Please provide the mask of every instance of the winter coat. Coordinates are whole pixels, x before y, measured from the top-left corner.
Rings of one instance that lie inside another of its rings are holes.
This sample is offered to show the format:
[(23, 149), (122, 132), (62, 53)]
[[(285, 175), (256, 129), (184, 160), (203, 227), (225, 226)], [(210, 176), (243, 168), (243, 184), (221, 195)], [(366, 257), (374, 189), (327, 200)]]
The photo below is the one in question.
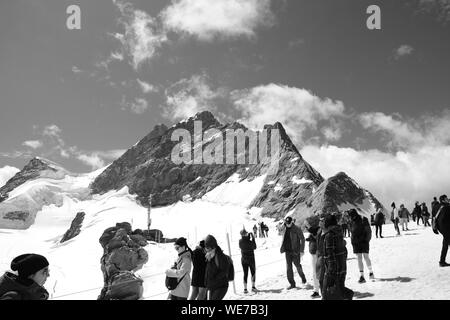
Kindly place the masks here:
[(253, 263), (255, 260), (254, 251), (256, 248), (256, 242), (254, 238), (252, 236), (251, 240), (249, 236), (243, 236), (239, 241), (239, 247), (241, 251), (241, 259), (242, 263)]
[(331, 226), (323, 231), (323, 241), (320, 243), (322, 247), (320, 250), (324, 253), (323, 260), (323, 266), (324, 270), (323, 274), (324, 278), (331, 278), (337, 281), (337, 279), (345, 278), (346, 273), (347, 269), (346, 265), (347, 255), (347, 251), (344, 240), (342, 230), (339, 226)]
[(49, 297), (49, 295), (45, 288), (39, 285), (31, 279), (21, 279), (16, 275), (7, 271), (0, 279), (0, 300), (47, 300)]
[(317, 254), (317, 248), (318, 246), (317, 241), (318, 243), (317, 237), (318, 237), (317, 235), (319, 227), (309, 228), (310, 235), (305, 240), (309, 242), (309, 251), (311, 255)]
[[(289, 228), (288, 228), (283, 224), (281, 228), (283, 241), (280, 250), (281, 253), (290, 252), (298, 254), (303, 253), (304, 253), (305, 241), (305, 239), (303, 233), (299, 227), (298, 227), (294, 224)], [(291, 249), (292, 250), (286, 249), (286, 245), (285, 240), (289, 241), (290, 239)], [(285, 239), (286, 232), (289, 232), (289, 238)], [(286, 230), (289, 229), (291, 230)]]
[(187, 298), (189, 294), (191, 279), (190, 274), (192, 266), (192, 261), (191, 254), (189, 251), (185, 251), (180, 254), (176, 262), (175, 263), (176, 269), (171, 269), (167, 270), (166, 275), (170, 277), (176, 277), (179, 282), (182, 277), (181, 283), (180, 281), (179, 285), (175, 289), (170, 291), (170, 294), (177, 297)]
[(437, 201), (433, 201), (431, 205), (432, 210), (431, 215), (432, 213), (432, 217), (436, 217), (435, 216), (438, 211), (440, 207), (440, 203)]
[(374, 224), (379, 226), (383, 224), (384, 224), (385, 218), (383, 213), (380, 209), (375, 215)]
[(391, 212), (391, 221), (395, 221), (394, 220), (399, 218), (398, 212), (397, 208), (393, 208)]
[(443, 204), (438, 211), (438, 214), (436, 219), (436, 223), (438, 231), (443, 235), (447, 242), (450, 242), (450, 204)]
[(409, 216), (411, 215), (409, 211), (408, 212), (407, 208), (400, 208), (398, 212), (399, 218), (400, 218), (408, 219), (409, 221)]
[(191, 285), (195, 287), (200, 287), (204, 288), (205, 286), (205, 281), (206, 261), (205, 254), (202, 248), (198, 246), (193, 252), (192, 258), (193, 266), (192, 278)]
[(226, 257), (221, 248), (218, 245), (215, 250), (216, 250), (215, 256), (211, 260), (207, 261), (205, 276), (205, 285), (208, 290), (214, 290), (220, 288), (228, 287), (228, 262)]
[(415, 206), (412, 213), (412, 216), (419, 217), (421, 217), (422, 213), (421, 215), (421, 210), (420, 206)]
[(353, 247), (353, 251), (355, 254), (362, 253), (369, 253), (369, 244), (371, 237), (371, 228), (367, 218), (359, 216), (352, 222), (351, 238), (351, 242)]
[(425, 204), (425, 206), (422, 206), (422, 215), (425, 217), (429, 218), (430, 216), (430, 214), (428, 210), (428, 208)]

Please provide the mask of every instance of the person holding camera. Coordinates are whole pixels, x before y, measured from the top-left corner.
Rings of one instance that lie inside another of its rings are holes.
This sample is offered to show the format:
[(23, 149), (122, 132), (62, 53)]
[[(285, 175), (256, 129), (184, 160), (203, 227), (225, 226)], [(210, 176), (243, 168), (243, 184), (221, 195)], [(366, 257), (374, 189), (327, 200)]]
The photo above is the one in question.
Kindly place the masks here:
[(255, 260), (254, 250), (256, 249), (256, 242), (253, 234), (248, 232), (244, 229), (240, 231), (241, 237), (239, 241), (239, 247), (241, 251), (241, 262), (244, 274), (244, 279), (243, 277), (244, 285), (244, 293), (248, 293), (247, 286), (248, 273), (249, 269), (251, 273), (252, 287), (252, 292), (257, 292), (255, 284), (256, 267)]

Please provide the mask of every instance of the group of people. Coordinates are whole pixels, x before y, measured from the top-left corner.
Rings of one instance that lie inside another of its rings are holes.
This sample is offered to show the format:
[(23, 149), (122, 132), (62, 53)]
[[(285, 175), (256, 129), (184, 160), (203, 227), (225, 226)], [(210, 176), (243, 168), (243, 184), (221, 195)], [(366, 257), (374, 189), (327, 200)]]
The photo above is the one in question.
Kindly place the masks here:
[(432, 212), (430, 213), (427, 206), (425, 202), (419, 204), (417, 200), (411, 213), (402, 203), (398, 210), (394, 201), (391, 205), (391, 220), (394, 224), (395, 230), (397, 231), (397, 235), (400, 235), (400, 231), (399, 224), (401, 225), (402, 231), (409, 231), (408, 224), (411, 218), (415, 223), (417, 220), (417, 226), (420, 226), (420, 220), (425, 227), (431, 226), (429, 219), (435, 215), (440, 205), (435, 196), (431, 204)]
[(269, 227), (262, 221), (258, 223), (258, 227), (256, 224), (253, 226), (253, 234), (255, 237), (259, 236), (259, 238), (264, 238), (268, 237)]

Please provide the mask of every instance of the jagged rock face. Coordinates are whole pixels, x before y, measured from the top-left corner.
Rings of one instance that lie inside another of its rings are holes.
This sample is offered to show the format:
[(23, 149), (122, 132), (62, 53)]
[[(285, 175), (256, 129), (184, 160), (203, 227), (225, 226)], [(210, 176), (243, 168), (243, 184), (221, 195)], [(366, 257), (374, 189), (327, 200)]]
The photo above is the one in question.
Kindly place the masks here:
[(101, 259), (101, 267), (104, 277), (104, 286), (98, 299), (101, 300), (136, 300), (142, 297), (143, 289), (143, 280), (134, 275), (134, 272), (140, 269), (148, 260), (148, 253), (143, 247), (147, 245), (146, 239), (140, 234), (132, 231), (131, 225), (127, 222), (115, 224), (117, 226), (106, 229), (99, 240), (104, 250), (104, 254)]
[(80, 233), (82, 224), (84, 220), (85, 214), (84, 212), (78, 212), (76, 216), (72, 222), (70, 227), (66, 232), (60, 242), (62, 243), (67, 241), (75, 237)]

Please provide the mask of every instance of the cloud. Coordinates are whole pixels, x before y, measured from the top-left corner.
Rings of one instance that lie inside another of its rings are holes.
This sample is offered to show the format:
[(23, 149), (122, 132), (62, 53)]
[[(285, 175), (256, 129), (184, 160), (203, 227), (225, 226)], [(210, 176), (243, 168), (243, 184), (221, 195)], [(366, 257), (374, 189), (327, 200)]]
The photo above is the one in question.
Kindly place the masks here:
[(112, 52), (110, 56), (111, 59), (116, 60), (122, 61), (124, 58), (123, 53), (119, 52)]
[(37, 149), (42, 147), (43, 145), (43, 143), (41, 141), (37, 140), (30, 140), (22, 143), (23, 146), (25, 146), (29, 147), (33, 149)]
[(288, 44), (289, 48), (294, 48), (302, 46), (304, 43), (305, 45), (305, 40), (300, 38), (296, 39), (290, 40)]
[(79, 73), (84, 72), (82, 70), (75, 66), (72, 66), (72, 72), (76, 74)]
[(236, 38), (240, 37), (251, 38), (255, 36), (256, 29), (260, 27), (269, 27), (273, 25), (275, 19), (270, 7), (272, 1), (268, 0), (216, 0), (212, 1), (206, 0), (173, 0), (171, 5), (164, 10), (161, 14), (162, 19), (166, 28), (177, 33), (184, 33), (195, 37), (203, 41), (210, 41), (216, 38)]
[(358, 151), (352, 148), (342, 148), (335, 146), (314, 146), (310, 145), (304, 147), (300, 152), (309, 163), (325, 177), (329, 177), (343, 171), (356, 180), (360, 186), (369, 190), (383, 203), (387, 206), (393, 201), (404, 204), (409, 207), (413, 206), (415, 201), (423, 201), (428, 204), (434, 196), (438, 196), (450, 190), (450, 179), (447, 173), (450, 160), (450, 146), (425, 146), (413, 151), (399, 151), (395, 153), (384, 152), (377, 150)]
[(341, 123), (338, 119), (344, 116), (345, 107), (341, 101), (334, 101), (328, 98), (323, 99), (314, 95), (308, 90), (277, 84), (268, 84), (248, 89), (240, 90), (236, 90), (231, 93), (232, 98), (235, 108), (242, 113), (241, 121), (249, 127), (255, 129), (261, 129), (264, 125), (277, 121), (281, 122), (286, 129), (289, 135), (293, 137), (296, 142), (303, 142), (304, 135), (307, 130), (319, 130), (323, 127), (325, 139), (337, 140), (341, 136), (341, 131), (340, 127)]
[(149, 60), (156, 55), (158, 49), (167, 39), (166, 34), (159, 25), (158, 21), (142, 10), (135, 9), (131, 3), (113, 0), (114, 3), (122, 15), (119, 19), (119, 23), (124, 27), (124, 34), (115, 33), (115, 38), (121, 42), (122, 46), (122, 52), (130, 58), (130, 64), (135, 68), (133, 69), (138, 70), (141, 64)]
[(122, 98), (121, 104), (122, 110), (127, 110), (129, 109), (132, 113), (139, 114), (143, 114), (148, 108), (148, 101), (142, 98), (136, 98), (131, 102), (127, 101), (127, 100), (124, 94)]
[(111, 162), (115, 160), (121, 156), (127, 150), (117, 149), (116, 150), (104, 151), (95, 151), (87, 153), (79, 153), (76, 158), (81, 161), (85, 164), (89, 166), (94, 170), (105, 167), (106, 163)]
[(158, 89), (158, 88), (153, 85), (139, 79), (137, 79), (137, 83), (138, 83), (143, 93), (156, 92), (160, 91)]
[(166, 97), (167, 109), (164, 110), (164, 116), (171, 119), (182, 119), (190, 117), (199, 112), (207, 110), (213, 112), (217, 111), (217, 107), (215, 103), (216, 99), (223, 97), (225, 94), (224, 89), (220, 88), (216, 90), (212, 90), (208, 77), (204, 74), (199, 75), (194, 75), (188, 79), (183, 79), (175, 83), (166, 90)]
[(435, 15), (438, 21), (445, 25), (450, 22), (450, 0), (419, 0), (418, 9), (419, 13), (424, 13), (431, 14)]
[(397, 60), (401, 59), (403, 57), (413, 54), (414, 50), (414, 49), (412, 46), (408, 45), (401, 45), (401, 46), (394, 50), (394, 59)]
[(1, 168), (0, 169), (0, 187), (4, 186), (7, 181), (20, 171), (19, 169), (14, 167), (9, 166), (5, 166)]

